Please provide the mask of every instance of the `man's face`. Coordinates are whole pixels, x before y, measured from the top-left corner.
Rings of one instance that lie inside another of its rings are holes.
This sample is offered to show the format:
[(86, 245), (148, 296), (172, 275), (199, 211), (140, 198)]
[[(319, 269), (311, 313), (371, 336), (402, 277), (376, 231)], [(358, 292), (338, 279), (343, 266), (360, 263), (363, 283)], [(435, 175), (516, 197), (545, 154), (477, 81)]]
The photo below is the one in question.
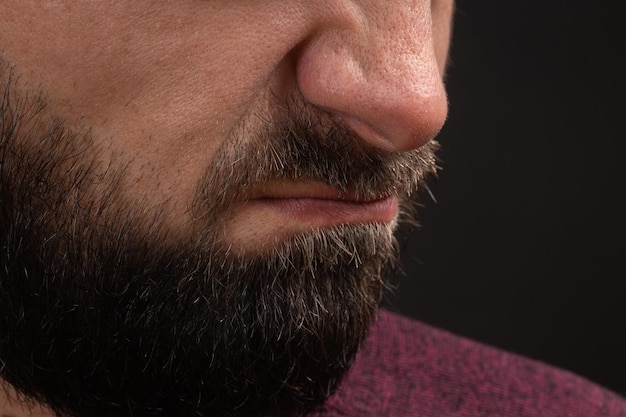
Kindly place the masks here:
[(0, 17), (0, 91), (5, 90), (0, 108), (0, 194), (3, 255), (0, 282), (0, 364), (7, 363), (0, 375), (17, 388), (54, 408), (84, 415), (151, 415), (178, 410), (176, 414), (247, 412), (288, 412), (307, 409), (324, 400), (349, 366), (372, 318), (383, 289), (383, 272), (394, 251), (393, 232), (411, 196), (435, 170), (432, 139), (445, 121), (447, 106), (442, 80), (449, 39), (453, 0), (166, 1), (162, 0), (76, 1), (3, 1)]

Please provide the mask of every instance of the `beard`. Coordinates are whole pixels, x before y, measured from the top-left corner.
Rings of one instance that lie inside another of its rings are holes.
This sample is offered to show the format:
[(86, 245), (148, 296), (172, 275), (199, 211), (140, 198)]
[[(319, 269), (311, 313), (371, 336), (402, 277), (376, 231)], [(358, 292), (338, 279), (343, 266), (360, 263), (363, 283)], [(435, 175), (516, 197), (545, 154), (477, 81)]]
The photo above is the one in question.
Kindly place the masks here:
[(175, 230), (166, 222), (168, 201), (156, 202), (134, 197), (125, 188), (125, 173), (132, 160), (103, 161), (99, 158), (102, 140), (53, 116), (42, 96), (21, 93), (9, 71), (0, 72), (0, 81), (5, 85), (0, 114), (0, 377), (27, 399), (45, 404), (58, 415), (85, 416), (241, 416), (298, 415), (318, 407), (337, 388), (363, 341), (385, 291), (385, 272), (398, 254), (393, 224), (349, 224), (268, 238), (257, 250), (244, 249), (229, 241), (226, 226), (236, 209), (268, 181), (316, 181), (366, 199), (397, 195), (403, 203), (399, 221), (410, 221), (410, 198), (436, 170), (433, 143), (411, 152), (391, 153), (367, 147), (344, 126), (298, 98), (272, 106), (271, 114), (255, 114), (241, 121), (222, 144), (206, 174), (198, 183), (185, 229)]

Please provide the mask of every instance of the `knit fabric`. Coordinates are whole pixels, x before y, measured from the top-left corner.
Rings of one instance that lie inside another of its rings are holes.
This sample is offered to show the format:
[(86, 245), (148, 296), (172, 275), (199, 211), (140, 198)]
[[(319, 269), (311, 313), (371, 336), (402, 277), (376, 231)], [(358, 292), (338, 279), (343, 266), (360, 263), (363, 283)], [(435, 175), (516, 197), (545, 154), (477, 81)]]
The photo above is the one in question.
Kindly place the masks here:
[(317, 417), (497, 417), (626, 417), (626, 399), (574, 374), (545, 364), (472, 341), (386, 311), (381, 311), (353, 367), (335, 395), (328, 400), (323, 409), (310, 415)]

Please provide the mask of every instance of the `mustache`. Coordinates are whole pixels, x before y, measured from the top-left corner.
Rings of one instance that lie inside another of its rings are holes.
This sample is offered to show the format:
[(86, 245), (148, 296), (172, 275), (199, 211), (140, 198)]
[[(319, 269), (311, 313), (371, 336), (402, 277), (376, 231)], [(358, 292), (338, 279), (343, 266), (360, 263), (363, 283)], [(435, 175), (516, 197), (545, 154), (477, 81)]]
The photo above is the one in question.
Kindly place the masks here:
[(293, 100), (286, 105), (276, 106), (281, 114), (272, 116), (257, 114), (241, 123), (227, 138), (217, 152), (214, 162), (200, 184), (193, 207), (210, 213), (227, 211), (235, 202), (254, 197), (256, 190), (273, 181), (288, 182), (314, 182), (323, 184), (361, 200), (371, 200), (394, 195), (406, 200), (422, 188), (427, 188), (426, 182), (429, 177), (436, 175), (439, 168), (436, 153), (440, 146), (434, 139), (419, 148), (404, 152), (391, 152), (368, 145), (339, 120), (300, 100)]

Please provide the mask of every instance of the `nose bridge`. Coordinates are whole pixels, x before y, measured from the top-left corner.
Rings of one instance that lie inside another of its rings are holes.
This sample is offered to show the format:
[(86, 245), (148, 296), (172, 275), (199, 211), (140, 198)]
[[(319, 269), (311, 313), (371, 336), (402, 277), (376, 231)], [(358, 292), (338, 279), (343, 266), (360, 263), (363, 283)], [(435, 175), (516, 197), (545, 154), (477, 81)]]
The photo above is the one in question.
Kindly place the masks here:
[(334, 8), (334, 15), (323, 23), (303, 48), (297, 67), (298, 83), (302, 93), (310, 102), (334, 114), (366, 141), (375, 146), (396, 152), (419, 147), (436, 135), (446, 118), (447, 102), (441, 76), (441, 67), (435, 50), (430, 0), (396, 0), (387, 2), (363, 0), (350, 2), (350, 7)]

